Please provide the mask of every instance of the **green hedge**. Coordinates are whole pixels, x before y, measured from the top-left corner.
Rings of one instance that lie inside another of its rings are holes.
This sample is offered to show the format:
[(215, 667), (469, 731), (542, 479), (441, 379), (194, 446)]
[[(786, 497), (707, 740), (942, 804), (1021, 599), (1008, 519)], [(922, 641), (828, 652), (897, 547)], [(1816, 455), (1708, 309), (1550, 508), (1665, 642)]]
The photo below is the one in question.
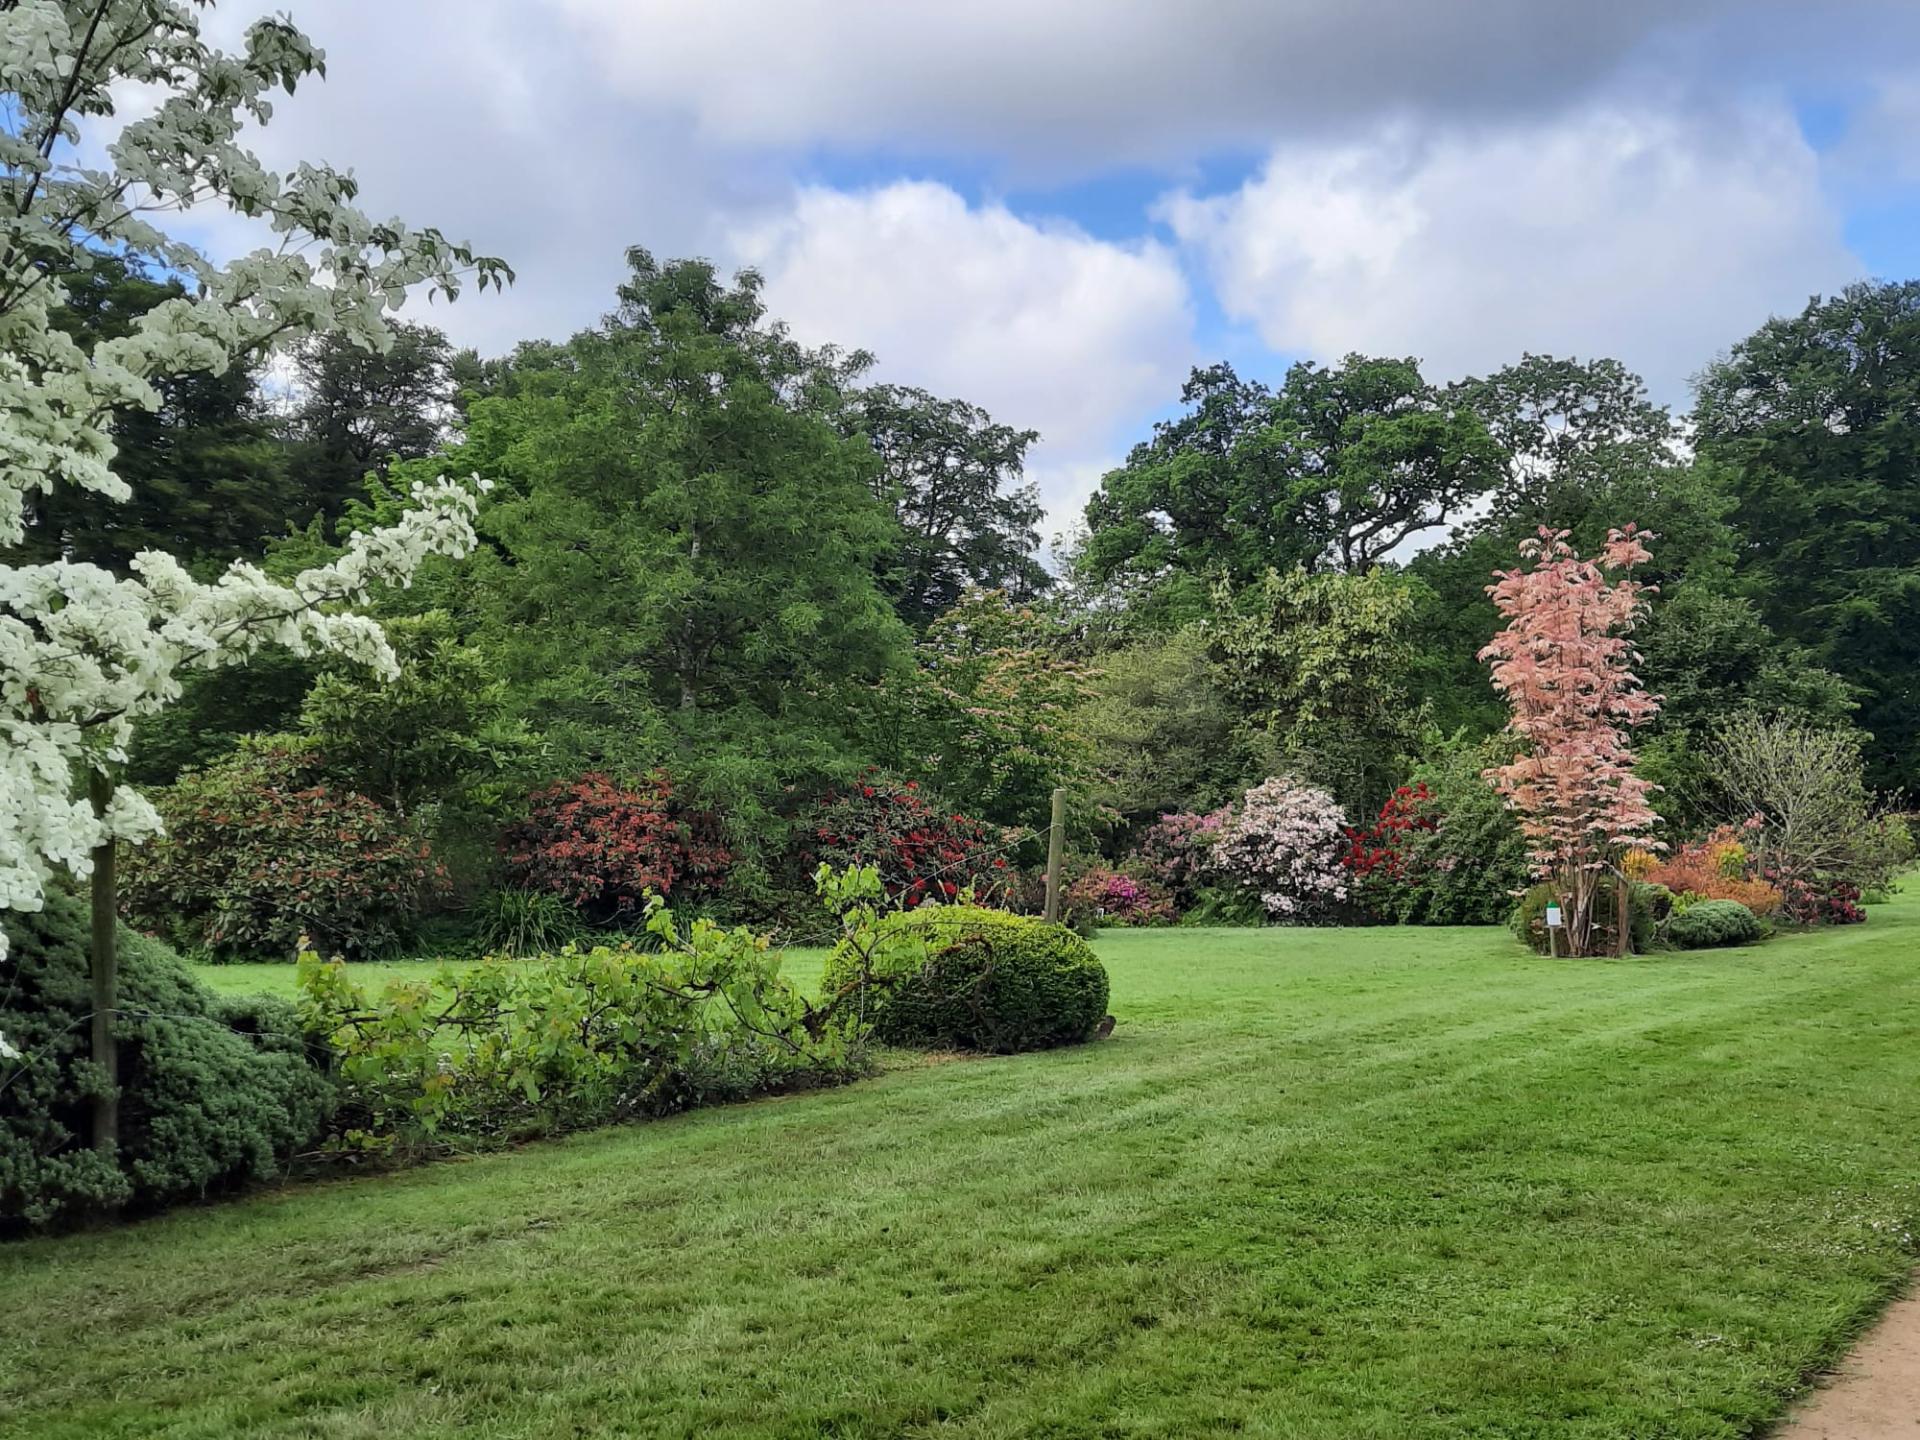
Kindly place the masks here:
[(1087, 942), (1067, 928), (1030, 917), (970, 907), (931, 907), (889, 916), (882, 924), (925, 940), (926, 964), (907, 976), (875, 987), (867, 1010), (878, 1039), (900, 1045), (945, 1046), (999, 1053), (1017, 1053), (1089, 1040), (1106, 1014), (1109, 991), (1107, 972)]
[(0, 1028), (25, 1058), (0, 1062), (0, 1231), (15, 1231), (111, 1210), (152, 1208), (270, 1175), (295, 1151), (313, 1143), (328, 1107), (332, 1086), (306, 1058), (293, 1007), (266, 997), (227, 1001), (202, 986), (171, 949), (123, 927), (120, 933), (119, 1038), (121, 1148), (114, 1160), (90, 1148), (90, 1106), (102, 1077), (89, 1058), (88, 906), (74, 895), (53, 891), (42, 911), (7, 913), (10, 953), (0, 985)]
[(1729, 900), (1701, 900), (1674, 914), (1668, 924), (1666, 937), (1680, 949), (1694, 949), (1752, 944), (1764, 938), (1765, 926), (1744, 904)]

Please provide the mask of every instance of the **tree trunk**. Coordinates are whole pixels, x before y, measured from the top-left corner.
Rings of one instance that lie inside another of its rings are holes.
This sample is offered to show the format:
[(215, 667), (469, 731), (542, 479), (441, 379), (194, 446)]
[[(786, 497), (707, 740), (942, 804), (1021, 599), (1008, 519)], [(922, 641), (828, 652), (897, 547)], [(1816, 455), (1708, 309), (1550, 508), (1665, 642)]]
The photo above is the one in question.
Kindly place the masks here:
[[(693, 618), (690, 613), (682, 626), (680, 649), (682, 668), (679, 675), (679, 709), (684, 712), (693, 711), (697, 705), (697, 696), (694, 684), (693, 665), (694, 637), (695, 627)], [(699, 532), (696, 525), (691, 532), (689, 554), (689, 572), (697, 582), (701, 545)]]
[(1616, 956), (1623, 959), (1632, 953), (1630, 928), (1631, 904), (1631, 882), (1622, 869), (1616, 872), (1615, 888), (1616, 892), (1616, 911), (1617, 919)]
[[(119, 1129), (117, 1042), (113, 1031), (117, 1001), (117, 899), (114, 842), (109, 838), (92, 851), (90, 968), (92, 1009), (91, 1024), (91, 1057), (104, 1073), (105, 1087), (94, 1099), (92, 1113), (93, 1147), (111, 1159), (117, 1152)], [(105, 816), (115, 788), (108, 775), (94, 770), (89, 778), (89, 797), (96, 816)]]

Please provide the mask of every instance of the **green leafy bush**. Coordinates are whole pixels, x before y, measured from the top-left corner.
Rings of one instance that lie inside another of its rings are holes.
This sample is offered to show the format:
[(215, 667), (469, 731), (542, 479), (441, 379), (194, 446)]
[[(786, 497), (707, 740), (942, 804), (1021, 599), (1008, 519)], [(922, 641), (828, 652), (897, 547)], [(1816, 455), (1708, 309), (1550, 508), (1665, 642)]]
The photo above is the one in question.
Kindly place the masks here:
[(310, 1035), (331, 1049), (341, 1096), (331, 1141), (341, 1151), (407, 1152), (456, 1145), (476, 1147), (847, 1078), (863, 1068), (857, 1026), (816, 1010), (779, 974), (779, 953), (746, 929), (725, 930), (702, 918), (680, 932), (670, 911), (660, 910), (649, 921), (656, 952), (600, 946), (586, 952), (567, 949), (535, 966), (488, 965), (442, 970), (429, 980), (392, 984), (376, 997), (365, 992), (338, 962), (304, 956), (299, 974), (301, 1016)]
[[(1088, 943), (1067, 928), (1030, 917), (971, 907), (929, 907), (890, 915), (881, 922), (881, 932), (924, 943), (924, 962), (907, 974), (881, 977), (869, 985), (864, 1012), (877, 1038), (894, 1044), (948, 1046), (1005, 1054), (1087, 1041), (1106, 1015), (1109, 977)], [(825, 981), (830, 993), (847, 985), (843, 953), (838, 951), (829, 963)]]
[(292, 1006), (270, 999), (223, 1000), (199, 984), (179, 957), (158, 942), (122, 928), (119, 939), (120, 1150), (111, 1160), (90, 1148), (90, 1106), (103, 1077), (89, 1057), (89, 912), (83, 900), (55, 890), (41, 912), (10, 912), (7, 923), (11, 949), (0, 997), (0, 1029), (23, 1054), (19, 1060), (0, 1060), (0, 1231), (28, 1228), (117, 1209), (145, 1210), (268, 1176), (316, 1138), (330, 1101), (330, 1085), (307, 1058)]
[(1731, 900), (1702, 900), (1676, 912), (1667, 923), (1666, 936), (1679, 949), (1694, 949), (1752, 944), (1765, 937), (1764, 925), (1747, 906)]
[(1475, 745), (1458, 740), (1441, 743), (1413, 773), (1411, 783), (1426, 786), (1439, 819), (1434, 829), (1410, 831), (1405, 838), (1407, 885), (1402, 889), (1403, 904), (1390, 918), (1403, 923), (1446, 925), (1499, 923), (1512, 913), (1514, 893), (1527, 885), (1529, 874), (1528, 848), (1513, 812), (1481, 775), (1486, 768), (1512, 760), (1511, 742), (1498, 735)]
[(302, 934), (324, 952), (358, 958), (386, 955), (405, 942), (423, 903), (443, 879), (426, 841), (372, 799), (325, 783), (322, 757), (305, 743), (283, 736), (248, 743), (221, 761), (186, 776), (154, 797), (167, 834), (127, 851), (122, 907), (129, 918), (180, 945), (219, 959), (294, 959)]
[[(1673, 907), (1673, 896), (1665, 887), (1635, 882), (1631, 887), (1629, 901), (1630, 950), (1634, 953), (1645, 953), (1652, 947), (1659, 927)], [(1548, 904), (1559, 903), (1559, 892), (1554, 885), (1542, 883), (1528, 889), (1509, 919), (1510, 929), (1537, 953), (1546, 954), (1551, 950), (1545, 921)], [(1617, 911), (1615, 882), (1610, 876), (1597, 883), (1594, 902), (1593, 953), (1606, 956), (1615, 950)]]

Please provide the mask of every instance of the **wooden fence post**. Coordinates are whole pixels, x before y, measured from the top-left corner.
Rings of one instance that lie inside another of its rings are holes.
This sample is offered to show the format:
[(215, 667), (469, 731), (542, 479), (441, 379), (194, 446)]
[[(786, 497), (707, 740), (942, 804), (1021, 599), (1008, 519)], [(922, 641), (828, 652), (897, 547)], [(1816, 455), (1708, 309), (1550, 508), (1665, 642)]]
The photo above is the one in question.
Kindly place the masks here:
[(1066, 792), (1064, 788), (1055, 788), (1052, 793), (1050, 826), (1046, 878), (1044, 918), (1048, 923), (1057, 923), (1060, 916), (1060, 877), (1063, 849)]

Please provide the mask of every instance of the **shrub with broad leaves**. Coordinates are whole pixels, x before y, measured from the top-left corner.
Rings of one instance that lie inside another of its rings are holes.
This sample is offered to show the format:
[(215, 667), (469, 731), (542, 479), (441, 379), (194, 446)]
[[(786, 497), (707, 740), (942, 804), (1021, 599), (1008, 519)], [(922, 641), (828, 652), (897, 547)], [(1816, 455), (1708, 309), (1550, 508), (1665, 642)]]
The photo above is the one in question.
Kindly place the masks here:
[(1352, 826), (1345, 828), (1346, 846), (1340, 862), (1352, 878), (1355, 897), (1368, 915), (1390, 921), (1399, 920), (1405, 908), (1404, 893), (1420, 883), (1413, 861), (1413, 842), (1418, 835), (1438, 830), (1439, 817), (1426, 784), (1400, 785), (1381, 807), (1373, 825), (1364, 830)]
[(680, 803), (670, 776), (657, 772), (629, 785), (596, 771), (532, 794), (527, 819), (509, 828), (502, 842), (507, 873), (515, 888), (557, 896), (597, 923), (639, 915), (650, 893), (678, 901), (712, 893), (725, 877), (733, 857), (718, 841), (712, 819)]
[(981, 895), (999, 892), (1011, 870), (1006, 856), (996, 853), (1002, 837), (979, 820), (938, 807), (916, 783), (869, 771), (855, 785), (827, 795), (807, 818), (803, 834), (808, 862), (841, 868), (870, 866), (876, 869), (889, 902), (907, 910), (927, 901), (951, 900), (970, 887)]
[(1861, 902), (1862, 890), (1851, 882), (1827, 876), (1802, 877), (1780, 867), (1762, 867), (1760, 879), (1775, 889), (1780, 896), (1778, 917), (1790, 924), (1802, 925), (1863, 923), (1867, 917)]
[(1347, 819), (1330, 793), (1285, 775), (1273, 777), (1248, 790), (1224, 823), (1213, 850), (1216, 871), (1258, 897), (1271, 919), (1302, 923), (1333, 918), (1352, 893), (1352, 877), (1340, 860), (1346, 848)]
[(568, 949), (536, 966), (485, 964), (367, 993), (340, 963), (303, 958), (299, 975), (301, 1017), (307, 1033), (331, 1052), (339, 1097), (329, 1144), (342, 1152), (402, 1153), (470, 1148), (850, 1078), (863, 1071), (862, 1026), (850, 1013), (818, 1010), (780, 974), (780, 955), (763, 936), (697, 919), (682, 928), (669, 910), (656, 907), (647, 920), (655, 951), (608, 947)]
[(1207, 813), (1178, 812), (1162, 814), (1156, 822), (1140, 834), (1132, 859), (1132, 867), (1170, 892), (1177, 904), (1185, 907), (1206, 884), (1213, 861), (1213, 847), (1230, 813), (1224, 808)]
[(1515, 895), (1527, 887), (1530, 870), (1528, 845), (1515, 814), (1483, 778), (1483, 771), (1512, 757), (1512, 742), (1503, 736), (1475, 742), (1458, 738), (1438, 743), (1416, 769), (1411, 784), (1427, 790), (1426, 810), (1437, 818), (1433, 828), (1412, 827), (1402, 831), (1398, 845), (1410, 883), (1398, 887), (1392, 919), (1400, 923), (1451, 925), (1503, 923), (1512, 912)]
[(324, 781), (324, 756), (300, 740), (278, 737), (244, 743), (235, 753), (182, 779), (154, 797), (167, 834), (128, 851), (122, 895), (125, 914), (142, 927), (218, 959), (294, 959), (303, 937), (323, 952), (361, 959), (389, 953), (406, 939), (425, 899), (445, 881), (424, 837), (373, 800)]
[(1096, 863), (1083, 870), (1065, 889), (1063, 919), (1073, 928), (1109, 926), (1144, 926), (1170, 924), (1177, 918), (1173, 896), (1154, 880)]

